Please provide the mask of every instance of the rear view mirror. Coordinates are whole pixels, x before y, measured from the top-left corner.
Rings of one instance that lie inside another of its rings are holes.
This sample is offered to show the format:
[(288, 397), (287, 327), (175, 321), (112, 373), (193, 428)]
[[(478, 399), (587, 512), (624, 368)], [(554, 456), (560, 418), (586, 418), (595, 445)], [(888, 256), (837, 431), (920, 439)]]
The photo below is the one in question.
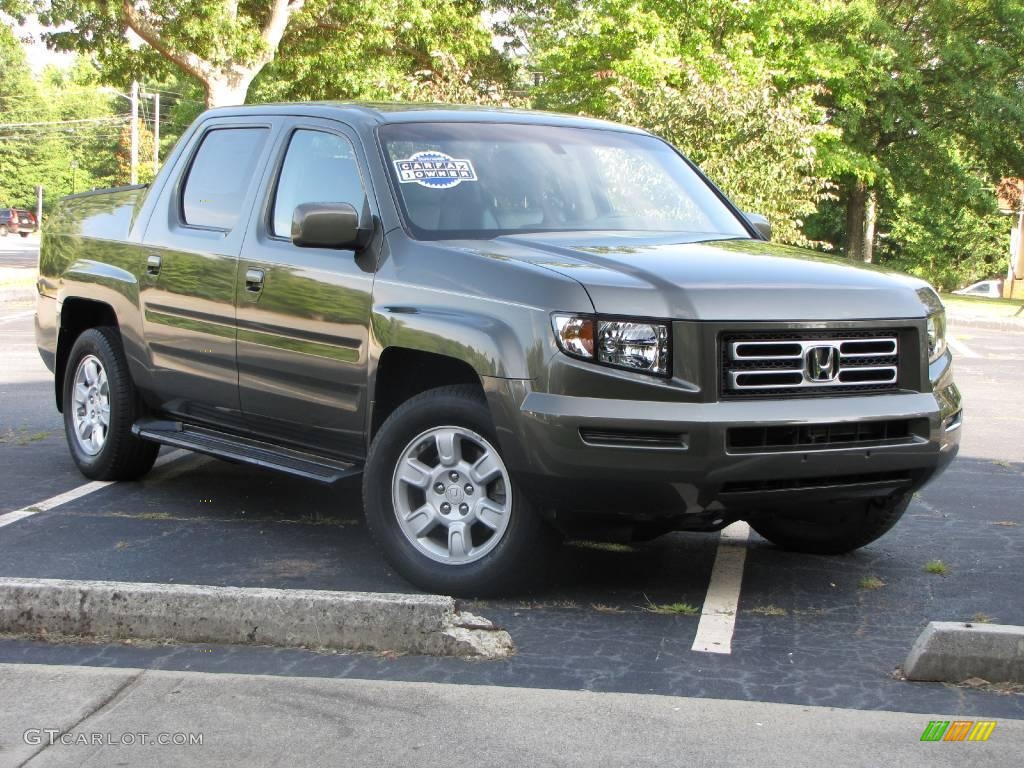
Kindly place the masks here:
[(768, 218), (761, 214), (746, 212), (744, 214), (748, 222), (763, 239), (770, 241), (772, 237), (772, 228)]
[(368, 242), (371, 230), (359, 229), (359, 214), (350, 203), (325, 203), (304, 203), (297, 206), (293, 213), (291, 229), (291, 239), (294, 244), (301, 247), (315, 247), (345, 249), (360, 249)]

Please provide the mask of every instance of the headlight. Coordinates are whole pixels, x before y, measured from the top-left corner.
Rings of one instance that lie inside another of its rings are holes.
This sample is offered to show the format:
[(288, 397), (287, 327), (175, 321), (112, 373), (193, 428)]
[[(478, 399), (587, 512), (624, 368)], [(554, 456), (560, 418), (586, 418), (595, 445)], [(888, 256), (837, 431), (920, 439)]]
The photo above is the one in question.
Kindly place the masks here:
[(929, 357), (929, 363), (935, 362), (946, 351), (946, 318), (944, 309), (930, 315), (927, 320), (927, 326)]
[(607, 319), (599, 317), (560, 314), (554, 316), (553, 321), (556, 338), (562, 351), (574, 357), (618, 368), (662, 376), (670, 375), (670, 336), (669, 327), (666, 323), (638, 320)]
[(927, 327), (929, 363), (934, 362), (942, 356), (946, 349), (946, 323), (945, 308), (936, 292), (930, 288), (922, 288), (916, 292), (928, 311)]

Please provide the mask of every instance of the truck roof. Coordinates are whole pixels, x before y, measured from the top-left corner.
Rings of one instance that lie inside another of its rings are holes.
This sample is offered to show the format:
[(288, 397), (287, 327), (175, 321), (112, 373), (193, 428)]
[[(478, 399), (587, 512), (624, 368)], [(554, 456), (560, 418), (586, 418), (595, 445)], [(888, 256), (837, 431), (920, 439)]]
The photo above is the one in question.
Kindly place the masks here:
[(319, 101), (249, 105), (216, 108), (206, 111), (202, 116), (240, 116), (258, 114), (337, 118), (359, 127), (371, 128), (379, 125), (395, 123), (445, 122), (478, 123), (512, 123), (613, 130), (644, 134), (642, 130), (604, 120), (549, 112), (464, 105), (428, 104), (424, 103), (346, 102)]

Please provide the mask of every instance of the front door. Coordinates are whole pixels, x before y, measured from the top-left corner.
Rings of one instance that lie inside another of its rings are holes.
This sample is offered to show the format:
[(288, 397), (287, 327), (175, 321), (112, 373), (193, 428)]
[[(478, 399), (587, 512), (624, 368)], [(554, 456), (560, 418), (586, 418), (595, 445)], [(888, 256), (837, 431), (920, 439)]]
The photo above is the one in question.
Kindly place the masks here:
[(211, 121), (190, 141), (191, 146), (179, 155), (172, 183), (165, 184), (144, 237), (140, 288), (144, 332), (150, 356), (151, 387), (163, 410), (191, 420), (236, 427), (243, 425), (238, 394), (235, 328), (235, 286), (239, 253), (270, 145), (271, 126), (233, 117)]
[(354, 142), (332, 121), (308, 120), (294, 125), (279, 141), (276, 172), (268, 175), (242, 251), (236, 280), (238, 369), (241, 406), (249, 427), (265, 437), (357, 459), (364, 453), (368, 328), (370, 315), (375, 256), (372, 249), (358, 253), (351, 250), (296, 247), (290, 240), (291, 217), (297, 205), (309, 202), (348, 202), (367, 217), (370, 210)]

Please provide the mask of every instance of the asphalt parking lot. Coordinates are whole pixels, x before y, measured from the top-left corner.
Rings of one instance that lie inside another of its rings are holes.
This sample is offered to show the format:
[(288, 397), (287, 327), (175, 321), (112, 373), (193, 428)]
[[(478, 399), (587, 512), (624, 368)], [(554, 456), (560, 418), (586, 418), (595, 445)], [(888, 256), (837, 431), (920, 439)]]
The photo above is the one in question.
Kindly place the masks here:
[[(930, 619), (1024, 624), (1020, 591), (1024, 546), (1024, 330), (952, 324), (957, 374), (967, 405), (961, 455), (944, 476), (921, 492), (896, 530), (858, 553), (836, 558), (789, 554), (750, 534), (729, 653), (704, 653), (692, 650), (720, 536), (678, 533), (638, 546), (566, 545), (549, 588), (520, 599), (470, 603), (468, 607), (507, 628), (520, 650), (511, 660), (495, 662), (237, 647), (137, 644), (58, 644), (23, 638), (0, 639), (0, 661), (488, 684), (560, 689), (653, 693), (857, 708), (1024, 719), (1024, 694), (900, 681), (894, 674), (914, 639)], [(189, 454), (166, 463), (141, 482), (112, 484), (0, 528), (0, 576), (408, 592), (411, 588), (388, 569), (370, 541), (363, 523), (358, 482), (332, 488)], [(33, 347), (31, 304), (0, 303), (0, 514), (25, 509), (85, 485), (67, 453), (51, 379)], [(34, 241), (0, 244), (0, 267), (29, 260)]]

